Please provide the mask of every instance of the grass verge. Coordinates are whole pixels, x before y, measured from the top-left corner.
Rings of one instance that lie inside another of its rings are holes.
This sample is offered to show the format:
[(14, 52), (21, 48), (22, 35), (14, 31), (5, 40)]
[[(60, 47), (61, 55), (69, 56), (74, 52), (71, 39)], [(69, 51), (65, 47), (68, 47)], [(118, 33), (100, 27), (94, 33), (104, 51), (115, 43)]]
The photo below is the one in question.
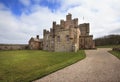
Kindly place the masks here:
[(34, 80), (42, 77), (58, 70), (70, 65), (76, 62), (85, 58), (85, 52), (82, 50), (78, 51), (77, 53), (73, 52), (49, 52), (37, 50), (17, 50), (13, 51), (0, 51), (0, 82), (25, 82), (32, 81)]
[(112, 51), (108, 51), (115, 56), (119, 59), (120, 59), (120, 52), (118, 51), (114, 51), (110, 50)]

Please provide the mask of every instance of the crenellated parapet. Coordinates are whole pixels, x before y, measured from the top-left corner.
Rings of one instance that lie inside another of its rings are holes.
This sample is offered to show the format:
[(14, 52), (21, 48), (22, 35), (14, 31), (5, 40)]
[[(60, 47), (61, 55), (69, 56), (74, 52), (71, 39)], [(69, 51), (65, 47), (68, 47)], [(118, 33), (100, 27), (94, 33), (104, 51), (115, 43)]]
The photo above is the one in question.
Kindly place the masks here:
[(47, 30), (45, 28), (43, 31), (43, 37), (47, 34), (51, 33)]
[(78, 18), (76, 18), (74, 19), (73, 20), (74, 27), (78, 27)]
[(72, 19), (72, 14), (68, 13), (70, 14), (66, 15), (66, 20), (60, 20), (60, 24), (57, 24), (56, 21), (53, 21), (52, 26), (52, 28), (50, 28), (50, 31), (44, 29), (43, 34), (44, 35), (43, 38), (44, 36), (43, 41), (43, 50), (54, 51), (60, 52), (63, 51), (75, 51), (75, 52), (80, 49), (84, 49), (84, 48), (86, 49), (93, 48), (94, 44), (93, 40), (93, 36), (89, 35), (89, 23), (78, 24), (78, 18), (76, 18)]
[(72, 24), (74, 29), (75, 28), (78, 27), (78, 18), (76, 18), (72, 19), (72, 14), (68, 13), (70, 14), (66, 15), (66, 21), (64, 20), (60, 20), (60, 24), (58, 24), (54, 21), (53, 20), (53, 25), (52, 26), (53, 30), (64, 29), (69, 29)]

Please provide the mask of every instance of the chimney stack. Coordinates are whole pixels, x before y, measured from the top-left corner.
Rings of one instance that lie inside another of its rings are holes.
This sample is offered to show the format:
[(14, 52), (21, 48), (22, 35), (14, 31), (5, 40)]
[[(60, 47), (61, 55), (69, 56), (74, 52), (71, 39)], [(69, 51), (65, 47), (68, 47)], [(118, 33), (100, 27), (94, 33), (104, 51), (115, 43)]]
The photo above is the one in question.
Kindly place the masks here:
[(56, 26), (56, 22), (54, 21), (53, 21), (53, 28), (54, 30)]
[(36, 38), (39, 39), (39, 35), (37, 35)]

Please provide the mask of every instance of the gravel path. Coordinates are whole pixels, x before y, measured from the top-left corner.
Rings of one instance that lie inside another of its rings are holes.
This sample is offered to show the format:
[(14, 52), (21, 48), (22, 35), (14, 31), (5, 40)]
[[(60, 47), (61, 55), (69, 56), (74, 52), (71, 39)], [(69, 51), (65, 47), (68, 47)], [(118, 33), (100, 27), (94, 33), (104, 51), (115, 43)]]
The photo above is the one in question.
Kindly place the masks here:
[(78, 62), (72, 65), (58, 71), (47, 76), (33, 82), (120, 82), (120, 60), (118, 59), (114, 56), (107, 52), (107, 51), (111, 49), (105, 48), (99, 48), (101, 49), (93, 50), (86, 50), (86, 55), (87, 57), (81, 61)]

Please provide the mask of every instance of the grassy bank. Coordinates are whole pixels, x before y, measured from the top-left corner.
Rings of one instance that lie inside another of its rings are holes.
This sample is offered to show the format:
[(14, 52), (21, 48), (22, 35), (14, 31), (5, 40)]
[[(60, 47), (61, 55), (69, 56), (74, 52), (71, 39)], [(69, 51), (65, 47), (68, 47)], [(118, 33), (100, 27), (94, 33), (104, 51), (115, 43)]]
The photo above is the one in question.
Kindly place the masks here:
[(115, 56), (119, 59), (120, 59), (120, 52), (118, 51), (108, 51)]
[(83, 50), (76, 52), (78, 53), (70, 52), (49, 52), (37, 50), (24, 50), (18, 51), (20, 50), (16, 51), (18, 50), (14, 51), (0, 51), (0, 82), (26, 82), (34, 80), (44, 76), (53, 72), (60, 69), (72, 64), (84, 58), (85, 58), (85, 54)]

